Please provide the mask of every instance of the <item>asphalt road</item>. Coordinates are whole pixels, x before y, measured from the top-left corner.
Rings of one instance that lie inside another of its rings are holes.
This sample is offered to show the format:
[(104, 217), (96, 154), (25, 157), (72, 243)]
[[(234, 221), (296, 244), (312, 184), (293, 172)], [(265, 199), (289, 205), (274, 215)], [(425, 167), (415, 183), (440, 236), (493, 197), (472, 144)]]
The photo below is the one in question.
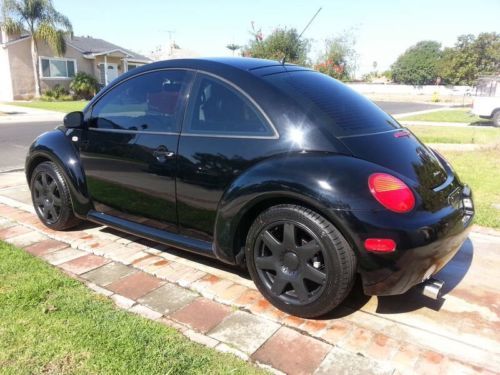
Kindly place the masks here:
[(60, 123), (58, 122), (35, 122), (31, 123), (0, 123), (0, 171), (23, 168), (26, 154), (29, 146), (38, 135), (54, 128)]
[[(50, 122), (16, 123), (0, 123), (0, 171), (4, 171), (9, 170), (23, 168), (25, 156), (28, 148), (31, 143), (39, 134), (52, 129), (61, 124), (57, 120)], [(419, 111), (434, 108), (437, 106), (427, 104), (417, 103), (395, 102), (376, 102), (382, 109), (391, 114), (398, 114)]]

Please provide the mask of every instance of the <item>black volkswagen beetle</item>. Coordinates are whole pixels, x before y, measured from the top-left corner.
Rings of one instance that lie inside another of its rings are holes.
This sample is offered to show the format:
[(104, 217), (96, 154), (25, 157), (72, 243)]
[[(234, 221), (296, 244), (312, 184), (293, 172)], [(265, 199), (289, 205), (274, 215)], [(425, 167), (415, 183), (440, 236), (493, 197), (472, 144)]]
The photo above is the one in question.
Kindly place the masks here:
[(283, 311), (303, 317), (316, 317), (330, 311), (342, 301), (350, 291), (357, 272), (361, 276), (364, 292), (369, 295), (396, 295), (422, 282), (429, 294), (440, 290), (440, 283), (432, 278), (456, 253), (466, 238), (474, 213), (471, 190), (462, 183), (444, 158), (424, 145), (409, 131), (371, 102), (332, 78), (303, 67), (266, 60), (238, 58), (166, 60), (137, 68), (123, 75), (102, 90), (83, 111), (67, 114), (63, 126), (39, 136), (30, 147), (25, 168), (36, 212), (45, 225), (58, 231), (70, 228), (83, 219), (213, 258), (229, 264), (246, 266), (257, 287), (268, 300)]

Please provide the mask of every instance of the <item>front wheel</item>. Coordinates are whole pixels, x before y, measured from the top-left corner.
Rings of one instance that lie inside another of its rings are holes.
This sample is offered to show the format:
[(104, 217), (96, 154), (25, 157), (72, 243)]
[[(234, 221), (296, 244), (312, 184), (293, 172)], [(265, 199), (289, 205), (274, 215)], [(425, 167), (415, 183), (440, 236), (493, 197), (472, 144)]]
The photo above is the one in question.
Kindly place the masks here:
[(37, 214), (42, 223), (48, 227), (55, 230), (62, 230), (70, 228), (78, 224), (79, 220), (74, 216), (69, 189), (65, 180), (59, 169), (55, 163), (46, 161), (37, 165), (32, 174), (30, 184), (30, 188), (34, 207)]
[(355, 278), (356, 259), (354, 253), (344, 238), (334, 225), (318, 214), (306, 208), (295, 205), (279, 205), (270, 208), (259, 215), (249, 230), (246, 243), (246, 260), (249, 271), (258, 289), (274, 306), (290, 314), (307, 318), (319, 317), (330, 311), (343, 301), (351, 289)]

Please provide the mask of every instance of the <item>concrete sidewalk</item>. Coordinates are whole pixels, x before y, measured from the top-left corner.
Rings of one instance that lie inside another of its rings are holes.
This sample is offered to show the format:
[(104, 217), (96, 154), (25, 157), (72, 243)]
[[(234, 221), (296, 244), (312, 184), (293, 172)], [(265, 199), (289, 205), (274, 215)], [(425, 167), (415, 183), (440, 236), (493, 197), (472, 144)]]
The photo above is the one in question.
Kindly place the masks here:
[(5, 115), (0, 116), (0, 123), (29, 122), (61, 121), (64, 119), (65, 113), (54, 111), (31, 108), (0, 103), (0, 112), (4, 113)]
[(370, 298), (363, 295), (358, 285), (345, 303), (328, 316), (319, 320), (302, 319), (287, 315), (275, 309), (258, 293), (246, 274), (216, 262), (101, 227), (85, 224), (73, 231), (57, 232), (46, 229), (33, 214), (28, 190), (22, 173), (0, 174), (0, 217), (0, 238), (20, 246), (80, 279), (93, 289), (113, 299), (118, 305), (131, 311), (176, 327), (193, 340), (288, 373), (392, 373), (394, 369), (401, 373), (452, 373), (496, 373), (500, 367), (500, 335), (499, 331), (500, 293), (497, 272), (500, 262), (497, 250), (500, 246), (500, 232), (476, 228), (458, 254), (437, 276), (445, 281), (445, 298), (440, 301), (429, 300), (414, 291), (397, 297)]

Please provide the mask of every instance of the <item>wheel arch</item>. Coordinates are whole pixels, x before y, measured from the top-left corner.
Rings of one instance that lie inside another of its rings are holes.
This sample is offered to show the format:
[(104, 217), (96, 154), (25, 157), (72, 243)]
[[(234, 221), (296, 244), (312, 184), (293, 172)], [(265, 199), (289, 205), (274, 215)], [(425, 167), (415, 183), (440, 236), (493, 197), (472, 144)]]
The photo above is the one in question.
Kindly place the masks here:
[(47, 161), (53, 162), (57, 165), (65, 179), (69, 187), (73, 209), (76, 215), (80, 217), (85, 217), (87, 212), (91, 209), (91, 202), (87, 192), (85, 175), (77, 150), (61, 130), (55, 130), (43, 134), (36, 139), (30, 147), (25, 164), (25, 173), (29, 185), (34, 169), (41, 163)]

